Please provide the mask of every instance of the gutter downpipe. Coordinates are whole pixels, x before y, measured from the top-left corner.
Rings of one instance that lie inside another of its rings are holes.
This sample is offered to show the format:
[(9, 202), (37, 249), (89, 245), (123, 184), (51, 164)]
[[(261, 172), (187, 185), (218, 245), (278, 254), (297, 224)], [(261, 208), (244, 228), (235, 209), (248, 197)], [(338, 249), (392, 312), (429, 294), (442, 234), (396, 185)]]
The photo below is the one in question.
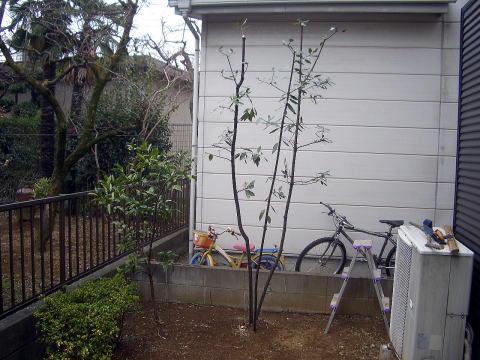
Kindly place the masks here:
[(198, 146), (198, 133), (199, 83), (199, 67), (200, 45), (200, 36), (188, 17), (188, 13), (184, 13), (183, 18), (195, 39), (194, 75), (193, 84), (193, 98), (192, 121), (192, 145), (191, 150), (193, 162), (192, 163), (191, 173), (192, 177), (190, 185), (190, 197), (189, 220), (189, 232), (188, 239), (189, 263), (193, 255), (193, 232), (195, 224), (196, 206), (196, 184), (197, 168)]

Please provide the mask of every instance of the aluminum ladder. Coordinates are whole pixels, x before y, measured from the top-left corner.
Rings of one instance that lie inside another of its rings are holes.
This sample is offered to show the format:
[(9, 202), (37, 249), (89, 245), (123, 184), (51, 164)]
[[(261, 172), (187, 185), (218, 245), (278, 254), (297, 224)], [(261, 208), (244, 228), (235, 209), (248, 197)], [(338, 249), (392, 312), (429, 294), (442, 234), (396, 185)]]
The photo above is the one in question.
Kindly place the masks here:
[(372, 240), (355, 240), (353, 244), (354, 254), (349, 266), (344, 268), (341, 277), (343, 279), (343, 283), (339, 292), (334, 294), (330, 306), (332, 310), (330, 317), (324, 332), (326, 334), (328, 333), (337, 310), (354, 266), (360, 254), (365, 256), (373, 283), (373, 284), (380, 307), (383, 319), (388, 333), (389, 329), (387, 314), (390, 310), (390, 299), (384, 295), (380, 282), (381, 280), (381, 269), (376, 268), (374, 260), (371, 252), (372, 244)]

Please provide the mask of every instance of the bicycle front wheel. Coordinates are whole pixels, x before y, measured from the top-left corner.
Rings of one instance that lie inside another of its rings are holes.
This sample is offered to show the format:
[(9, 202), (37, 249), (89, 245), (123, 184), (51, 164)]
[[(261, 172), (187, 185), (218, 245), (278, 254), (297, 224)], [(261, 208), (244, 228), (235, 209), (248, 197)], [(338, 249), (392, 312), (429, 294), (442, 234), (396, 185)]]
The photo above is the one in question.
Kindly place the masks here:
[(202, 252), (198, 252), (191, 258), (190, 263), (192, 265), (203, 265), (214, 266), (214, 262), (212, 257), (210, 254), (206, 254), (204, 258), (203, 255), (205, 254)]
[(342, 273), (346, 260), (346, 252), (344, 244), (341, 242), (332, 238), (322, 238), (314, 241), (305, 247), (298, 257), (295, 267), (295, 271), (300, 272), (307, 272), (328, 275)]
[[(271, 270), (272, 268), (275, 264), (277, 258), (275, 255), (269, 254), (262, 254), (260, 266), (260, 269), (265, 270)], [(280, 257), (276, 269), (278, 271), (284, 271), (285, 269), (285, 265), (282, 260)], [(259, 253), (252, 258), (253, 268), (256, 269), (260, 257)]]

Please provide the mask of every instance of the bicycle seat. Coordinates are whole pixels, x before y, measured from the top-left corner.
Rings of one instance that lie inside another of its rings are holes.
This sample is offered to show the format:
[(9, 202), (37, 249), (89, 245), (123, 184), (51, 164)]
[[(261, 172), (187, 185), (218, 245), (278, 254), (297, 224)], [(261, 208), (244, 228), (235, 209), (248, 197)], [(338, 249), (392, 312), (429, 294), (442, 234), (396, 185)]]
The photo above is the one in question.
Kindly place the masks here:
[[(246, 252), (247, 250), (246, 246), (244, 245), (246, 244), (238, 244), (233, 246), (234, 249), (239, 251)], [(250, 251), (253, 251), (255, 249), (255, 245), (251, 244), (250, 245)]]
[(404, 221), (402, 220), (379, 220), (380, 223), (388, 224), (394, 228), (398, 227), (404, 224)]

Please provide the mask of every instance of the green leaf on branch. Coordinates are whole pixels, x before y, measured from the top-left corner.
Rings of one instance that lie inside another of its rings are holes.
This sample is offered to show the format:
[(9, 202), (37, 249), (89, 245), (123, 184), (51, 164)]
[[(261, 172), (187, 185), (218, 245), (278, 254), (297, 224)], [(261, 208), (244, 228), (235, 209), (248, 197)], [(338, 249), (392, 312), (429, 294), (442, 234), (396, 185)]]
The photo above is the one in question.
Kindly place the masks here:
[(255, 193), (250, 190), (246, 189), (245, 188), (245, 193), (247, 198), (254, 197), (255, 195)]
[(265, 213), (265, 209), (264, 209), (260, 212), (259, 216), (259, 220), (263, 220), (262, 219)]

